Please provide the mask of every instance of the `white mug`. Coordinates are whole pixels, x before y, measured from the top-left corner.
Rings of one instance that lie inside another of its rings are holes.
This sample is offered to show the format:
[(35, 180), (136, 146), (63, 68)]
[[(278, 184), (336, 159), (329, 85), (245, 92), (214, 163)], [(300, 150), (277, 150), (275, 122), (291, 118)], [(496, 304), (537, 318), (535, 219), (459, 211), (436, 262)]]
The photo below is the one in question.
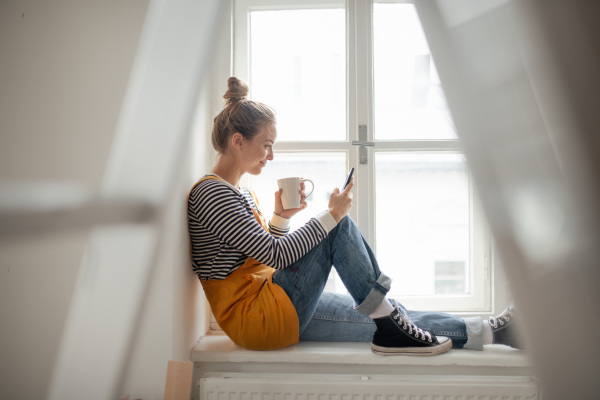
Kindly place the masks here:
[(278, 186), (282, 191), (282, 196), (281, 196), (283, 207), (284, 209), (288, 209), (299, 208), (301, 205), (301, 201), (300, 190), (302, 182), (310, 182), (312, 186), (311, 190), (306, 196), (307, 199), (314, 190), (314, 183), (310, 180), (297, 177), (291, 177), (287, 178), (277, 179)]

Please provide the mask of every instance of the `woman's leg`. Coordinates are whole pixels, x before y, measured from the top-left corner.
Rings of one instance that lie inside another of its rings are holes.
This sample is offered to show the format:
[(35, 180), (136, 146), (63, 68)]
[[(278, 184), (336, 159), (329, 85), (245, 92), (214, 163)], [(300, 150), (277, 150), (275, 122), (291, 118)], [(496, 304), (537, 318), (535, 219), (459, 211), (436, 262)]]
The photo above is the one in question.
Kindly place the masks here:
[[(310, 321), (300, 337), (300, 341), (371, 342), (377, 328), (374, 320), (354, 310), (354, 301), (350, 296), (335, 293), (323, 292)], [(482, 334), (483, 322), (479, 317), (463, 319), (446, 313), (413, 311), (407, 310), (409, 316), (417, 326), (437, 336), (449, 337), (452, 341), (452, 347), (479, 350), (483, 350)]]
[[(288, 295), (295, 307), (299, 318), (300, 334), (304, 332), (317, 306), (333, 264), (356, 305), (353, 309), (364, 316), (372, 316), (377, 327), (376, 333), (373, 335), (372, 348), (374, 352), (384, 355), (406, 355), (410, 354), (431, 355), (443, 353), (451, 348), (451, 341), (446, 337), (437, 337), (417, 326), (407, 315), (403, 309), (390, 307), (385, 297), (390, 288), (391, 279), (381, 272), (374, 255), (358, 228), (349, 217), (345, 217), (329, 234), (327, 238), (302, 258), (286, 269), (277, 271), (273, 276), (273, 282), (281, 286)], [(387, 309), (389, 314), (382, 313), (382, 309)]]
[(328, 292), (323, 292), (313, 315), (306, 328), (300, 336), (300, 341), (321, 341), (344, 342), (371, 342), (376, 329), (376, 325), (372, 319), (356, 311), (354, 307), (354, 301), (351, 296)]
[(295, 263), (285, 269), (276, 271), (272, 281), (282, 287), (296, 308), (300, 324), (300, 334), (306, 328), (316, 308), (333, 264), (353, 299), (358, 312), (364, 315), (369, 315), (381, 304), (390, 288), (391, 281), (386, 275), (382, 274), (373, 253), (363, 238), (358, 228), (349, 217), (345, 217), (329, 234), (320, 244)]
[(479, 317), (460, 318), (453, 315), (441, 312), (414, 311), (408, 310), (406, 311), (415, 324), (421, 328), (428, 331), (437, 336), (442, 336), (449, 337), (453, 343), (453, 348), (462, 348), (474, 350), (483, 350), (483, 325), (484, 321)]

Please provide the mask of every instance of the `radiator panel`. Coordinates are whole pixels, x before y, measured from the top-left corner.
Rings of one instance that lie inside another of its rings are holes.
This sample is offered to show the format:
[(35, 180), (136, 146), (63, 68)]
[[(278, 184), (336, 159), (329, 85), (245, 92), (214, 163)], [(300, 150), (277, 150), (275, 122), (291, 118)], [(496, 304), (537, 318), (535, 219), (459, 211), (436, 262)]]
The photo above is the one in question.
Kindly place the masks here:
[(489, 376), (485, 377), (471, 376), (412, 376), (408, 377), (386, 376), (330, 375), (287, 374), (260, 375), (237, 373), (208, 374), (199, 380), (200, 400), (515, 400), (538, 399), (538, 383), (530, 377)]

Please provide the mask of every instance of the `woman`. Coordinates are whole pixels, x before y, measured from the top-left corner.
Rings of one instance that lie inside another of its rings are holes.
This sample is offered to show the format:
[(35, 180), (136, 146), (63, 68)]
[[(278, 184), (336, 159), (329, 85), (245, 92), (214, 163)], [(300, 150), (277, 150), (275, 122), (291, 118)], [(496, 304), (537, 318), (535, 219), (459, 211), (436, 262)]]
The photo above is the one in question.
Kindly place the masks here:
[[(289, 233), (289, 219), (306, 207), (304, 191), (300, 189), (302, 205), (295, 209), (283, 209), (280, 191), (275, 194), (275, 211), (268, 224), (260, 211), (259, 204), (253, 192), (239, 186), (240, 179), (246, 172), (257, 176), (273, 158), (273, 149), (277, 136), (274, 111), (264, 104), (246, 99), (249, 87), (233, 76), (228, 81), (228, 89), (225, 94), (226, 106), (213, 122), (212, 143), (219, 156), (211, 174), (204, 176), (190, 191), (188, 206), (188, 216), (193, 268), (201, 281), (215, 318), (226, 334), (238, 345), (253, 350), (277, 349), (305, 340), (332, 341), (370, 341), (373, 352), (384, 355), (430, 355), (443, 353), (452, 347), (459, 348), (481, 349), (484, 343), (501, 343), (517, 347), (513, 325), (513, 308), (509, 307), (500, 315), (485, 323), (479, 318), (462, 319), (445, 313), (408, 311), (395, 301), (385, 298), (392, 282), (380, 269), (373, 253), (356, 226), (347, 215), (351, 209), (354, 180), (342, 191), (336, 188), (330, 196), (328, 208), (294, 232)], [(323, 291), (332, 266), (336, 269), (351, 296), (346, 296)]]

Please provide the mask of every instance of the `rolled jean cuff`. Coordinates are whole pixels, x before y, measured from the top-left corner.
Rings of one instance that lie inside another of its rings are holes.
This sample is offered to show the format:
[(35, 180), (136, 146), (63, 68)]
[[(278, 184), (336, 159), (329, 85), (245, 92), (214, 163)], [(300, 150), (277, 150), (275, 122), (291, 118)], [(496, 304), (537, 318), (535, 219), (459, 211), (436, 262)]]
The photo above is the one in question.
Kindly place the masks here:
[(392, 280), (385, 274), (381, 273), (380, 277), (377, 280), (367, 296), (359, 306), (354, 309), (363, 315), (368, 316), (382, 303), (391, 287)]
[(463, 320), (466, 326), (466, 330), (468, 339), (463, 347), (464, 349), (479, 350), (479, 351), (483, 350), (483, 320), (479, 317), (470, 317), (468, 318), (464, 318)]

